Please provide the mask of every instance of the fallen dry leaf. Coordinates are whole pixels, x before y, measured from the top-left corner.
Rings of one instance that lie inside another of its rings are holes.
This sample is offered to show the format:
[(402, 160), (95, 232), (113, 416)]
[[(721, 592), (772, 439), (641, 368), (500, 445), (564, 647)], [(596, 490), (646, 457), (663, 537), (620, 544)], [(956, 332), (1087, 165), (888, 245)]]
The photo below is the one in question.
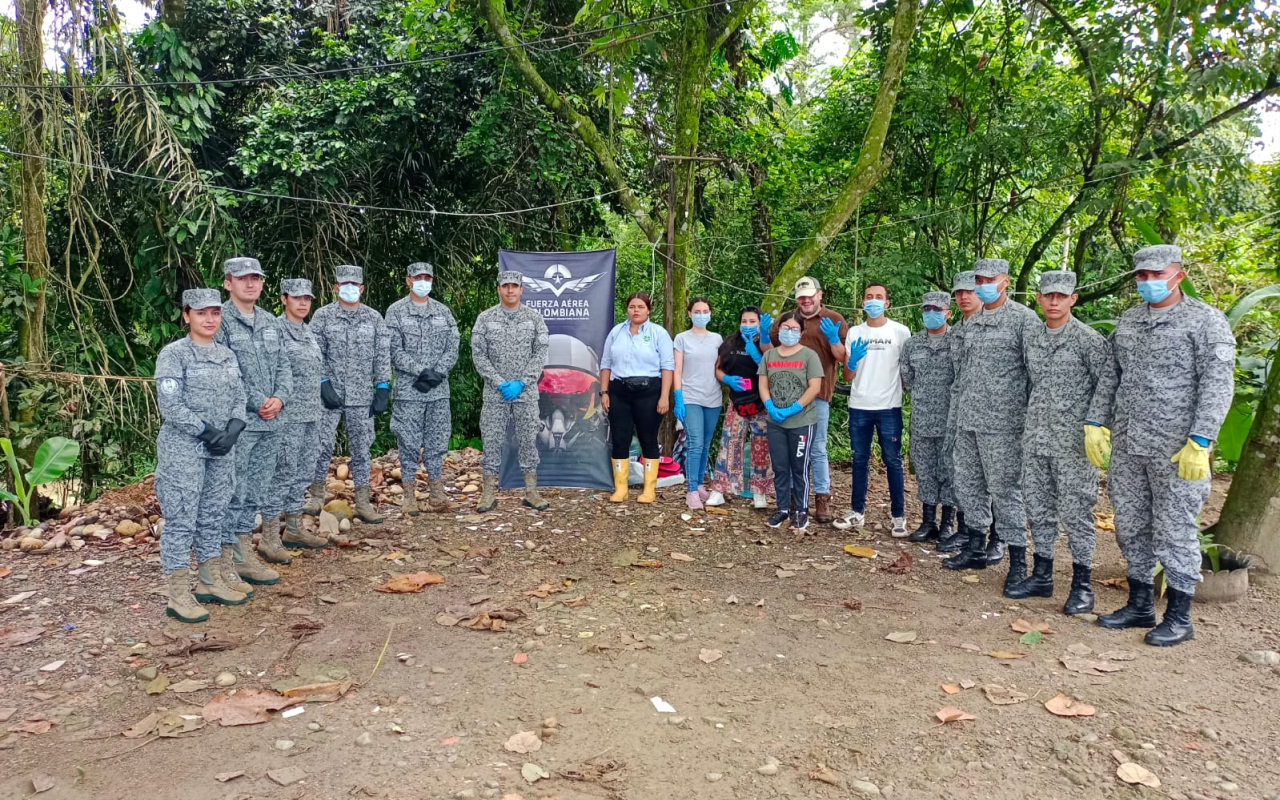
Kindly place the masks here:
[(1115, 528), (1114, 518), (1114, 514), (1100, 514), (1094, 513), (1094, 523), (1096, 528), (1103, 531), (1114, 532)]
[(1117, 577), (1100, 580), (1095, 582), (1101, 585), (1113, 588), (1122, 589), (1128, 589), (1127, 577)]
[(819, 764), (809, 772), (808, 777), (813, 780), (835, 786), (839, 786), (839, 779), (829, 768), (822, 764)]
[(975, 716), (954, 707), (945, 707), (936, 712), (936, 716), (939, 721), (944, 724), (953, 722), (972, 721), (976, 720)]
[(423, 591), (426, 586), (445, 583), (445, 577), (424, 571), (400, 575), (394, 577), (376, 589), (378, 592), (389, 593), (418, 593)]
[(1121, 671), (1125, 668), (1123, 664), (1118, 664), (1107, 661), (1095, 660), (1067, 654), (1063, 654), (1059, 660), (1067, 669), (1080, 674), (1095, 676), (1102, 676), (1108, 673)]
[(35, 735), (39, 735), (49, 732), (52, 726), (52, 722), (46, 719), (41, 719), (37, 720), (30, 720), (10, 727), (8, 730), (13, 733), (21, 733)]
[(36, 794), (42, 793), (51, 789), (55, 786), (56, 782), (52, 776), (46, 773), (36, 773), (31, 776), (31, 781), (33, 789)]
[(167, 675), (161, 673), (156, 678), (149, 682), (145, 688), (145, 693), (149, 695), (158, 695), (163, 693), (170, 685), (170, 680)]
[(884, 639), (897, 643), (908, 643), (916, 641), (917, 635), (915, 631), (899, 631), (895, 632), (890, 632)]
[(962, 577), (961, 580), (966, 583), (973, 584), (978, 584), (980, 580), (977, 575), (971, 574), (967, 574)]
[(1070, 654), (1078, 656), (1085, 656), (1090, 655), (1093, 651), (1089, 646), (1082, 643), (1073, 643), (1067, 647), (1067, 650)]
[(268, 722), (271, 717), (270, 712), (281, 710), (297, 703), (302, 702), (302, 698), (290, 698), (272, 691), (248, 688), (238, 690), (234, 695), (220, 694), (203, 706), (203, 715), (206, 720), (219, 723), (223, 727), (257, 724)]
[(704, 512), (710, 515), (721, 516), (728, 516), (728, 510), (712, 506), (704, 508)]
[(522, 754), (539, 751), (543, 744), (541, 739), (534, 733), (530, 731), (522, 731), (513, 735), (505, 742), (504, 747), (507, 751)]
[(872, 559), (878, 557), (878, 552), (872, 548), (850, 544), (843, 547), (844, 552), (852, 556), (861, 558)]
[(1052, 632), (1048, 622), (1031, 623), (1023, 619), (1019, 618), (1011, 623), (1011, 627), (1012, 631), (1020, 634), (1028, 633), (1034, 631), (1043, 634), (1051, 634)]
[(1025, 658), (1026, 654), (1006, 651), (992, 651), (987, 654), (991, 657), (1002, 660), (1013, 660)]
[(0, 565), (0, 578), (7, 577), (11, 572), (11, 568), (7, 566)]
[(19, 646), (33, 641), (41, 636), (45, 631), (44, 627), (37, 626), (13, 627), (0, 628), (0, 648)]
[(861, 600), (857, 598), (849, 598), (844, 600), (843, 604), (845, 608), (854, 611), (860, 611), (864, 608)]
[(242, 770), (219, 773), (214, 776), (217, 781), (224, 783), (244, 775), (246, 773)]
[(670, 555), (671, 559), (675, 561), (688, 562), (692, 562), (696, 560), (695, 558), (686, 554), (678, 552), (671, 552)]
[(1045, 703), (1045, 708), (1055, 715), (1063, 717), (1084, 716), (1094, 716), (1096, 709), (1092, 706), (1078, 701), (1064, 694), (1060, 693)]
[(291, 687), (283, 691), (283, 695), (294, 702), (334, 702), (342, 698), (350, 689), (353, 684), (351, 680), (338, 681), (334, 680), (330, 680)]
[(1098, 654), (1098, 658), (1113, 661), (1132, 661), (1136, 660), (1136, 654), (1128, 651), (1105, 651)]
[(493, 545), (475, 547), (468, 551), (468, 557), (491, 558), (497, 556), (500, 551), (500, 547)]
[(190, 693), (210, 688), (211, 683), (209, 680), (189, 678), (171, 686), (170, 690), (178, 694)]
[(986, 698), (995, 705), (1010, 705), (1023, 702), (1028, 699), (1028, 695), (996, 684), (987, 684), (982, 687)]
[(1117, 777), (1128, 784), (1139, 784), (1153, 788), (1159, 788), (1161, 783), (1158, 777), (1142, 766), (1131, 762), (1120, 765), (1117, 769)]
[(910, 571), (914, 561), (908, 551), (903, 550), (895, 561), (885, 568), (886, 572), (893, 574), (904, 574)]
[(961, 688), (959, 684), (942, 684), (941, 688), (943, 692), (949, 695), (955, 694), (960, 692)]
[(536, 589), (526, 592), (524, 596), (538, 598), (542, 599), (554, 594), (558, 594), (564, 591), (563, 587), (556, 586), (550, 583), (542, 583)]
[(702, 648), (699, 654), (699, 659), (704, 663), (710, 664), (720, 659), (724, 654), (719, 650)]

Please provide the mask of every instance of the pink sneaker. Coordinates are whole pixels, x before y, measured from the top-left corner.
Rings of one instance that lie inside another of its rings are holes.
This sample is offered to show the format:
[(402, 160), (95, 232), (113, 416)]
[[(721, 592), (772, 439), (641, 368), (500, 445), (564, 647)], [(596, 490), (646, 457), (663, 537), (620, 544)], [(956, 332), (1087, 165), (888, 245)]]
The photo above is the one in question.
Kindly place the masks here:
[(704, 502), (709, 499), (710, 494), (710, 490), (705, 486), (699, 486), (697, 489), (700, 499)]
[(703, 509), (703, 500), (698, 491), (694, 490), (686, 493), (686, 501), (688, 508), (700, 510)]

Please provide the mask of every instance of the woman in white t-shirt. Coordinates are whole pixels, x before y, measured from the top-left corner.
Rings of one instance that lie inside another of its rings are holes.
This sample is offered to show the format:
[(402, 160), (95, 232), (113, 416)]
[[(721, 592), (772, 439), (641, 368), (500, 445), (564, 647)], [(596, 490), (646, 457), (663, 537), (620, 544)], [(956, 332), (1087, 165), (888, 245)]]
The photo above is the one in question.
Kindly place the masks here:
[(711, 318), (711, 309), (706, 298), (695, 297), (687, 305), (692, 328), (676, 335), (674, 345), (674, 413), (686, 430), (685, 471), (688, 489), (686, 499), (689, 508), (701, 509), (709, 494), (702, 484), (706, 473), (710, 437), (714, 434), (722, 403), (722, 394), (715, 372), (718, 351), (723, 340), (719, 334), (706, 330)]

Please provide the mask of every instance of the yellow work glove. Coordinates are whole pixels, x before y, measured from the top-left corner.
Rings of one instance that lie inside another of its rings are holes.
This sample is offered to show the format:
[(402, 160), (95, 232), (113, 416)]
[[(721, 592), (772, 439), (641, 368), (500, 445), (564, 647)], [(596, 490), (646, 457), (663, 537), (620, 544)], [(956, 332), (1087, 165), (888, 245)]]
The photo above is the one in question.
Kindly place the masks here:
[(1203, 480), (1209, 477), (1210, 463), (1209, 449), (1200, 445), (1189, 438), (1183, 448), (1171, 458), (1171, 462), (1179, 464), (1178, 473), (1179, 477), (1188, 480)]
[(1111, 453), (1111, 433), (1109, 429), (1098, 425), (1086, 424), (1084, 428), (1086, 454), (1090, 462), (1100, 469), (1106, 469)]

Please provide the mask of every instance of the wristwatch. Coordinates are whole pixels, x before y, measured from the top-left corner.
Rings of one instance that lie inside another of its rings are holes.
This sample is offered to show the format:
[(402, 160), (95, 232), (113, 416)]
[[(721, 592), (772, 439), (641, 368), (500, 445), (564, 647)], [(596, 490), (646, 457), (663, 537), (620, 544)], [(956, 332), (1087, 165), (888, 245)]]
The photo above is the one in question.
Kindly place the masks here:
[(602, 390), (598, 393), (602, 396), (609, 394), (609, 390)]

